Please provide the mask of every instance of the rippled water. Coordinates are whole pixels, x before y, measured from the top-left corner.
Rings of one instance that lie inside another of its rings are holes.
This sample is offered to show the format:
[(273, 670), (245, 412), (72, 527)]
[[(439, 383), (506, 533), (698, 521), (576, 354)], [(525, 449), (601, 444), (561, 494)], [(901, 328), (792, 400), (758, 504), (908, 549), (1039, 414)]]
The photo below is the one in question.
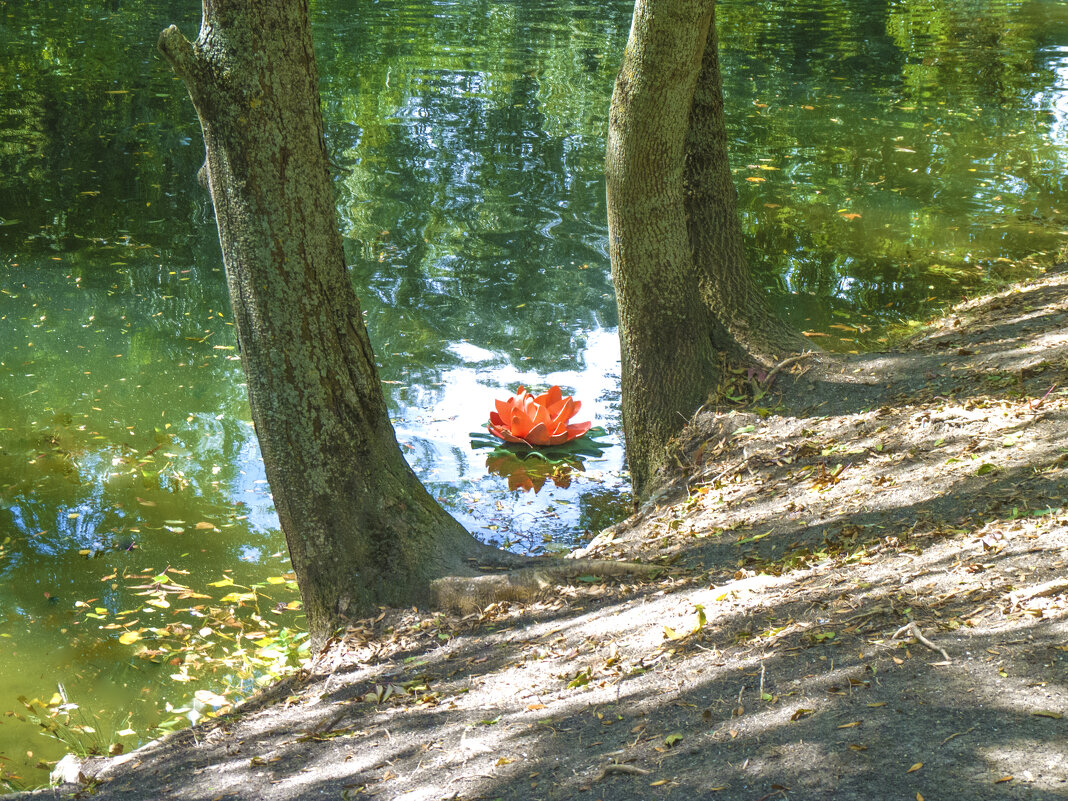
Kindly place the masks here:
[[(285, 554), (250, 425), (210, 207), (193, 176), (204, 155), (192, 107), (153, 49), (158, 31), (173, 21), (195, 32), (196, 4), (148, 0), (86, 4), (0, 2), (0, 645), (0, 710), (31, 714), (17, 699), (79, 703), (87, 713), (74, 740), (132, 745), (161, 722), (183, 720), (210, 705), (196, 690), (240, 696), (287, 645), (281, 631), (301, 625)], [(624, 514), (627, 504), (618, 435), (618, 349), (607, 259), (602, 161), (608, 102), (631, 17), (626, 2), (313, 2), (324, 106), (347, 250), (406, 455), (437, 496), (481, 537), (526, 550), (569, 544)], [(1068, 6), (1060, 1), (722, 2), (718, 9), (733, 165), (751, 261), (786, 315), (822, 345), (846, 350), (881, 346), (893, 329), (1027, 265), (1053, 261), (1068, 235), (1063, 201), (1068, 113)], [(493, 403), (520, 384), (572, 390), (614, 445), (558, 487), (549, 479), (538, 494), (513, 491), (469, 442)], [(38, 761), (63, 754), (32, 722), (7, 717), (0, 728), (0, 781), (39, 782)]]

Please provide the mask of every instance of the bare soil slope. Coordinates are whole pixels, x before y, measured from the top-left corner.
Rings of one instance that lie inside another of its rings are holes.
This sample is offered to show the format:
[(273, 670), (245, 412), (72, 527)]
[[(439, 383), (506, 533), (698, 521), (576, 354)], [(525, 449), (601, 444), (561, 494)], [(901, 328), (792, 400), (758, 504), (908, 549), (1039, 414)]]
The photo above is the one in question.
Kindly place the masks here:
[(81, 767), (90, 785), (39, 791), (42, 796), (207, 801), (226, 799), (728, 799), (1068, 799), (1068, 272), (1052, 271), (1038, 281), (960, 306), (897, 352), (850, 357), (813, 355), (782, 366), (765, 397), (745, 410), (703, 409), (678, 446), (676, 475), (666, 476), (656, 502), (591, 541), (583, 555), (664, 563), (664, 574), (644, 583), (581, 581), (526, 604), (496, 604), (472, 615), (394, 610), (355, 626), (317, 658), (310, 672), (267, 691), (235, 712), (115, 760), (94, 760)]

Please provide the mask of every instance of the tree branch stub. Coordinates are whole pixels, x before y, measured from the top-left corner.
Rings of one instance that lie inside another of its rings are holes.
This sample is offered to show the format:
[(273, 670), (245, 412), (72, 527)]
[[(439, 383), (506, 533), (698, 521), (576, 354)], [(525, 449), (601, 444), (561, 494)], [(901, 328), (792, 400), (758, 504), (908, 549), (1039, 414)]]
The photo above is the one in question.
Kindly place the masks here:
[(173, 23), (161, 32), (157, 44), (159, 50), (169, 62), (175, 74), (189, 85), (192, 75), (195, 56), (192, 44)]

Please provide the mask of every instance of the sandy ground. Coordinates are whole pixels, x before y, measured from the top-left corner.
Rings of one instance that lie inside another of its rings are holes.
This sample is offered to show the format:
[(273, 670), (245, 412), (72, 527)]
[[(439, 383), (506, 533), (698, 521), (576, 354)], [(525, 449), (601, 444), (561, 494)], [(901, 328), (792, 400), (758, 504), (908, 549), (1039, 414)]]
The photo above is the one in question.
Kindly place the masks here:
[(250, 700), (232, 713), (113, 760), (91, 760), (79, 767), (84, 782), (15, 797), (218, 800), (226, 799), (721, 799), (733, 801), (776, 799), (1068, 799), (1068, 272), (1052, 271), (1038, 281), (959, 306), (896, 352), (847, 357), (816, 354), (790, 362), (772, 376), (738, 377), (729, 393), (749, 392), (750, 402), (704, 408), (683, 437), (657, 497), (634, 517), (598, 535), (581, 555), (646, 561), (665, 567), (654, 579), (580, 580), (526, 604), (498, 603), (470, 615), (398, 609), (355, 625), (317, 657), (310, 670)]

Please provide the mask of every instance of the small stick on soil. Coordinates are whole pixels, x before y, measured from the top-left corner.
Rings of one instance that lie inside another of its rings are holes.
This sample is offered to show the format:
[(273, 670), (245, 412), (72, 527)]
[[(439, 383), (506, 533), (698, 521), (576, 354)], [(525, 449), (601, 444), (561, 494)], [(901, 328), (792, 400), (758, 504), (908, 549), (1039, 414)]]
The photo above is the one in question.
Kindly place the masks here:
[(879, 607), (871, 611), (858, 614), (845, 619), (841, 622), (848, 623), (865, 619), (876, 615), (885, 613), (889, 611), (886, 607)]
[(940, 744), (940, 746), (943, 746), (951, 740), (959, 736), (965, 735), (979, 727), (976, 725), (962, 732), (957, 732), (952, 734), (943, 740)]
[(750, 457), (747, 456), (739, 462), (729, 466), (723, 470), (711, 479), (706, 479), (702, 478), (698, 483), (701, 485), (710, 485), (720, 480), (729, 474), (739, 470), (747, 465)]
[(605, 765), (601, 773), (594, 781), (600, 781), (610, 774), (620, 774), (640, 776), (648, 775), (652, 772), (649, 770), (630, 765), (618, 763), (610, 763)]
[(908, 624), (897, 630), (891, 638), (891, 640), (895, 640), (903, 633), (907, 631), (920, 643), (931, 650), (941, 654), (946, 662), (950, 662), (951, 660), (947, 652), (942, 648), (934, 644), (923, 635), (915, 621), (910, 621)]
[(1032, 405), (1031, 401), (1028, 401), (1028, 405), (1031, 411), (1037, 411), (1048, 397), (1058, 385), (1055, 382), (1046, 393), (1037, 402)]
[(351, 707), (345, 706), (318, 724), (313, 726), (306, 730), (305, 735), (312, 736), (323, 733), (336, 730), (337, 724), (339, 723), (352, 712)]
[(817, 351), (805, 351), (807, 352), (787, 358), (775, 365), (768, 374), (761, 385), (766, 389), (770, 387), (777, 374), (785, 368), (789, 367), (803, 359), (814, 354)]

